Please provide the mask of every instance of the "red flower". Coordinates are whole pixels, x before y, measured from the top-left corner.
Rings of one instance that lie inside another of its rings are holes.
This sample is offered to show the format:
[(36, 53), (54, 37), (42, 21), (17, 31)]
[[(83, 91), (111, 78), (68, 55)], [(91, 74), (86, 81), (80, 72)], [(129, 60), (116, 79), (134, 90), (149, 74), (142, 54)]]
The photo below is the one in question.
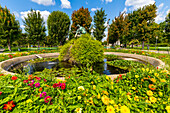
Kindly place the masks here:
[(27, 83), (28, 83), (28, 80), (25, 80), (22, 82)]
[(50, 101), (51, 103), (52, 98), (50, 96), (46, 96), (44, 99), (44, 102), (47, 103)]
[(117, 79), (116, 81), (118, 84), (119, 80), (119, 79)]
[(15, 107), (14, 103), (12, 102), (14, 101), (9, 101), (8, 104), (4, 104), (4, 109), (7, 110), (12, 110), (13, 107)]
[(129, 93), (128, 91), (127, 95), (131, 95), (130, 91)]
[(122, 76), (120, 73), (119, 77), (121, 78)]
[(1, 90), (0, 92), (0, 96), (2, 94)]
[(157, 68), (158, 70), (158, 67)]
[(5, 74), (0, 74), (0, 76), (3, 76)]
[(15, 80), (18, 78), (16, 76), (11, 76), (13, 77), (10, 79)]
[(61, 89), (64, 90), (66, 85), (67, 84), (63, 83), (61, 85)]

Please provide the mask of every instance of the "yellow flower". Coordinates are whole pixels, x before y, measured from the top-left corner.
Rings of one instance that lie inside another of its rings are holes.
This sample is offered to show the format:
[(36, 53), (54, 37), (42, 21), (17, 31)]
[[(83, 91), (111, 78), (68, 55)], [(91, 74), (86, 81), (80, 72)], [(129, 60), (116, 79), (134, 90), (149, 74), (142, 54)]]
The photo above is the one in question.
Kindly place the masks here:
[(157, 78), (159, 75), (160, 74), (154, 73), (154, 74)]
[(89, 99), (89, 103), (93, 104), (93, 98), (91, 96)]
[(94, 84), (93, 86), (93, 90), (96, 90), (96, 86)]
[(158, 100), (154, 97), (151, 97), (149, 98), (152, 103), (154, 103)]
[(156, 81), (156, 79), (152, 78), (151, 79), (151, 80), (154, 84)]
[(114, 108), (118, 110), (119, 109), (118, 105), (114, 105)]
[(81, 113), (82, 112), (82, 108), (77, 108), (75, 109), (76, 113)]
[(99, 93), (98, 92), (97, 98), (100, 99), (100, 97), (101, 97)]
[(115, 104), (114, 100), (110, 100), (111, 105), (112, 104)]
[(29, 99), (25, 102), (27, 103), (31, 103), (34, 102), (30, 99)]
[(84, 90), (84, 87), (83, 86), (79, 86), (78, 89), (79, 90)]
[(170, 106), (166, 106), (166, 108), (164, 109), (166, 109), (168, 113), (170, 113)]
[(135, 78), (139, 78), (139, 75), (135, 75)]
[(81, 96), (78, 96), (78, 100), (82, 99), (81, 98)]
[(149, 68), (147, 68), (146, 70), (148, 73), (149, 69)]
[(121, 112), (122, 113), (130, 113), (130, 109), (126, 106), (121, 106), (120, 110)]
[(102, 91), (104, 95), (105, 94), (107, 95), (110, 94), (106, 91)]
[(160, 79), (161, 82), (166, 82), (166, 80), (164, 79)]
[(135, 96), (134, 99), (135, 101), (139, 101), (139, 97), (137, 96)]
[(127, 95), (128, 99), (130, 100), (133, 99), (129, 96), (131, 95)]
[(148, 92), (147, 90), (147, 95), (150, 96), (154, 95), (153, 94), (153, 93), (150, 89)]
[(152, 103), (148, 100), (145, 100), (146, 103)]
[(110, 80), (110, 77), (108, 76), (105, 77), (107, 78), (105, 79)]
[(163, 94), (162, 92), (161, 92), (159, 92), (159, 96), (161, 96), (162, 98)]
[(114, 88), (112, 85), (111, 87), (112, 91)]
[(142, 67), (142, 71), (145, 71), (144, 67), (143, 69)]
[(94, 84), (93, 80), (91, 83), (92, 84)]
[(136, 90), (136, 88), (134, 87), (131, 88), (134, 90)]
[(113, 85), (113, 82), (110, 83)]
[(104, 104), (107, 105), (109, 104), (110, 100), (106, 95), (103, 95), (101, 99)]
[(113, 106), (109, 105), (108, 107), (107, 105), (106, 111), (107, 109), (107, 113), (115, 113), (115, 108), (114, 110)]

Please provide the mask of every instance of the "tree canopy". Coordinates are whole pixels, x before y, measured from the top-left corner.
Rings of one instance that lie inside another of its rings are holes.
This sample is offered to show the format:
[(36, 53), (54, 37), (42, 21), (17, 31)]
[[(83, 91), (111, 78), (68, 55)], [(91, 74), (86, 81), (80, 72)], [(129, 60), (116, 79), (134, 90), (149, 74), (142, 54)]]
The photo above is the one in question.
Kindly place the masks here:
[(101, 7), (101, 9), (96, 11), (94, 17), (94, 29), (93, 34), (96, 39), (100, 41), (105, 37), (104, 30), (105, 32), (106, 26), (104, 25), (106, 21), (106, 17), (107, 15), (105, 13), (105, 9), (104, 11)]
[(15, 20), (15, 16), (12, 14), (11, 14), (9, 9), (7, 9), (6, 5), (5, 8), (2, 8), (0, 5), (0, 39), (7, 40), (2, 42), (7, 42), (8, 48), (10, 52), (11, 50), (11, 44), (20, 37), (21, 31), (19, 23), (19, 21)]
[(68, 36), (69, 31), (70, 21), (69, 17), (66, 13), (59, 11), (53, 11), (49, 16), (47, 21), (48, 29), (49, 38), (49, 42), (54, 43), (60, 44), (64, 44), (65, 40), (66, 40), (66, 36)]
[(40, 13), (41, 12), (34, 11), (36, 10), (31, 9), (31, 12), (27, 14), (27, 18), (26, 16), (23, 21), (25, 28), (24, 28), (27, 34), (28, 34), (28, 38), (30, 43), (35, 44), (38, 42), (38, 48), (39, 46), (39, 42), (44, 40), (44, 39), (46, 35), (45, 30), (46, 32), (45, 24), (44, 20)]

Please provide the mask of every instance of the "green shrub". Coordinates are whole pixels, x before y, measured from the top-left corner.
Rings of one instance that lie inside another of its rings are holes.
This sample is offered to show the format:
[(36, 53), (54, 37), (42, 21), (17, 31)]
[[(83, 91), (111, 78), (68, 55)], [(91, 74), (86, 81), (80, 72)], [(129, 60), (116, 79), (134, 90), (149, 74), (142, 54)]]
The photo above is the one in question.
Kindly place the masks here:
[(79, 38), (76, 40), (74, 40), (70, 42), (63, 46), (62, 50), (61, 48), (59, 59), (60, 61), (64, 59), (64, 57), (67, 57), (68, 56), (77, 63), (83, 64), (84, 65), (90, 63), (88, 64), (93, 64), (97, 62), (102, 62), (104, 58), (103, 52), (104, 53), (103, 47), (100, 41), (94, 40), (94, 38), (88, 34), (84, 34), (86, 35), (83, 35)]

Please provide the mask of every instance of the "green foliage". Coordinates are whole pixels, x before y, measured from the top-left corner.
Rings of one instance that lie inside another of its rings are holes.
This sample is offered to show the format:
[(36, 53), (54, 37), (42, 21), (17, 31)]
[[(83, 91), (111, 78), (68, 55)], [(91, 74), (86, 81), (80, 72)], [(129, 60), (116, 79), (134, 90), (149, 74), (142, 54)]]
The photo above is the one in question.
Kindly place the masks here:
[(62, 46), (65, 42), (68, 35), (69, 30), (70, 22), (69, 16), (65, 13), (60, 11), (53, 11), (49, 16), (47, 21), (48, 29), (49, 38), (48, 42), (49, 40), (50, 44), (51, 45), (55, 43), (58, 44), (62, 44)]
[(26, 16), (23, 21), (25, 28), (24, 28), (26, 32), (28, 35), (28, 42), (32, 44), (36, 44), (38, 41), (38, 46), (40, 42), (43, 41), (46, 35), (45, 30), (46, 32), (45, 23), (43, 17), (42, 18), (40, 12), (34, 11), (36, 10), (31, 9), (31, 12), (27, 14), (27, 18)]
[(112, 24), (110, 25), (109, 32), (109, 43), (113, 43), (111, 44), (115, 43), (119, 38), (123, 43), (127, 43), (128, 40), (127, 37), (129, 33), (129, 28), (128, 28), (130, 24), (129, 22), (128, 24), (127, 16), (124, 16), (124, 13), (120, 13), (118, 17), (115, 17), (115, 20), (112, 20)]
[(165, 28), (165, 32), (169, 43), (170, 43), (170, 10), (165, 20), (166, 24)]
[(69, 56), (70, 57), (78, 63), (85, 65), (89, 63), (89, 64), (93, 64), (97, 62), (102, 62), (104, 57), (103, 52), (104, 54), (103, 47), (100, 41), (94, 40), (94, 38), (87, 34), (86, 34), (84, 35), (83, 35), (79, 38), (77, 40), (73, 40), (67, 44), (63, 46), (63, 47), (60, 52), (59, 60), (64, 60), (62, 59), (66, 56)]
[(78, 28), (77, 27), (78, 24), (86, 29), (87, 33), (90, 33), (90, 28), (92, 20), (92, 17), (90, 15), (90, 11), (89, 13), (88, 8), (85, 8), (85, 10), (82, 6), (79, 10), (73, 12), (71, 18), (72, 16), (72, 19), (73, 23), (71, 27), (71, 31), (73, 31), (73, 32), (77, 31)]
[(100, 41), (104, 38), (102, 37), (106, 37), (105, 36), (104, 32), (106, 28), (104, 24), (105, 24), (106, 20), (106, 16), (107, 16), (105, 13), (105, 9), (104, 11), (101, 7), (101, 9), (96, 11), (94, 17), (94, 28), (95, 28), (93, 33), (95, 38)]
[[(0, 5), (0, 39), (1, 39), (0, 43), (4, 42), (7, 43), (9, 51), (11, 51), (11, 44), (20, 37), (21, 31), (19, 24), (19, 21), (15, 20), (15, 16), (11, 14), (9, 9), (6, 8), (8, 7), (2, 8)], [(4, 41), (1, 40), (6, 40)]]

